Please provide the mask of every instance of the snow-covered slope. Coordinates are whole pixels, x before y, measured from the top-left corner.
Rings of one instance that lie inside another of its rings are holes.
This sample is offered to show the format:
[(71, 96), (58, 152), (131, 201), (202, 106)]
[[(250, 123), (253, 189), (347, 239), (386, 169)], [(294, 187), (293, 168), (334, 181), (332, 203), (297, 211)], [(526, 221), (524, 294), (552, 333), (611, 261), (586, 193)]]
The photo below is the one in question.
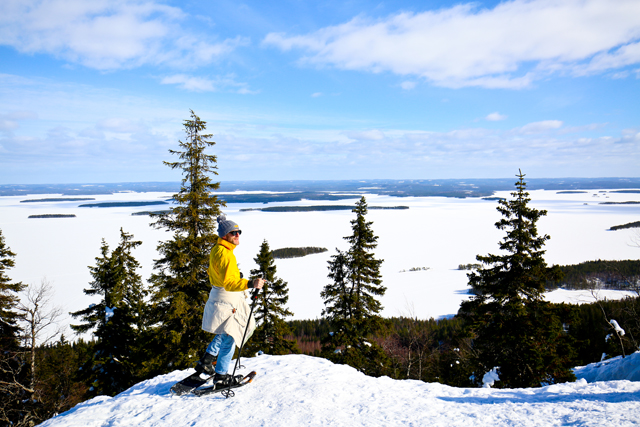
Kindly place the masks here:
[[(417, 381), (368, 377), (348, 366), (333, 364), (325, 359), (299, 355), (275, 356), (262, 355), (258, 357), (242, 359), (248, 370), (255, 370), (259, 373), (253, 383), (236, 391), (236, 397), (226, 399), (219, 395), (202, 397), (188, 396), (176, 397), (169, 394), (169, 387), (193, 370), (177, 371), (142, 382), (113, 398), (101, 396), (80, 404), (71, 410), (45, 422), (42, 426), (68, 427), (121, 426), (288, 426), (477, 426), (628, 426), (640, 424), (640, 383), (625, 380), (590, 383), (586, 380), (534, 389), (467, 389)], [(640, 356), (625, 358), (621, 364), (640, 363)]]
[(589, 382), (619, 380), (640, 381), (640, 351), (625, 357), (619, 356), (600, 362), (590, 364), (586, 366), (574, 368), (574, 372), (577, 378), (583, 378)]

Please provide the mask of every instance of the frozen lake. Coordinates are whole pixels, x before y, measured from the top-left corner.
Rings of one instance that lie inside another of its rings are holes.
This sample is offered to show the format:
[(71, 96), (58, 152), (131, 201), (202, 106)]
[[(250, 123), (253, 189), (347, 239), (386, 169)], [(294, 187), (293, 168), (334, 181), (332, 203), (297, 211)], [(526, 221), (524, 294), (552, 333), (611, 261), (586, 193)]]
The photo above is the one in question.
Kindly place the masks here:
[[(451, 316), (457, 312), (460, 302), (468, 297), (466, 271), (456, 270), (459, 264), (474, 263), (477, 254), (497, 253), (499, 240), (505, 235), (493, 225), (501, 218), (496, 209), (497, 202), (473, 198), (405, 197), (366, 195), (369, 206), (409, 206), (409, 210), (370, 210), (367, 219), (373, 222), (373, 230), (379, 238), (376, 256), (384, 260), (381, 271), (387, 293), (382, 299), (384, 316), (412, 315), (421, 318)], [(144, 281), (151, 275), (158, 241), (170, 239), (169, 233), (149, 227), (149, 216), (131, 216), (132, 212), (163, 209), (163, 206), (95, 208), (77, 207), (84, 203), (166, 200), (172, 195), (167, 193), (127, 193), (91, 196), (95, 201), (19, 203), (21, 200), (63, 197), (59, 195), (43, 195), (0, 197), (0, 226), (7, 244), (16, 255), (16, 267), (7, 273), (12, 280), (32, 284), (47, 280), (55, 286), (55, 304), (62, 306), (65, 313), (81, 309), (96, 301), (81, 292), (91, 280), (88, 267), (94, 265), (103, 237), (112, 250), (118, 245), (120, 227), (144, 243), (133, 253), (142, 266), (139, 272)], [(298, 202), (266, 204), (229, 204), (224, 212), (243, 229), (241, 243), (235, 252), (241, 270), (247, 275), (255, 266), (254, 259), (263, 240), (267, 240), (271, 248), (310, 246), (327, 247), (328, 252), (295, 259), (276, 260), (277, 276), (288, 282), (290, 296), (289, 307), (297, 319), (319, 318), (324, 305), (319, 295), (327, 280), (327, 262), (336, 248), (347, 249), (348, 244), (343, 238), (351, 233), (350, 220), (356, 216), (349, 211), (272, 213), (255, 211), (239, 212), (245, 208), (291, 205), (352, 204), (355, 200), (330, 201), (303, 201)], [(530, 192), (533, 207), (549, 211), (538, 223), (539, 233), (552, 236), (546, 247), (548, 264), (572, 264), (596, 259), (610, 260), (639, 259), (640, 249), (634, 243), (639, 229), (608, 231), (610, 227), (640, 220), (640, 205), (603, 205), (599, 202), (640, 201), (640, 195), (593, 190), (582, 193), (559, 193), (555, 191), (536, 190)], [(588, 293), (559, 290), (547, 296), (552, 301), (584, 302), (594, 300)], [(75, 218), (28, 219), (31, 214), (76, 214)], [(498, 192), (497, 197), (510, 197), (508, 192)], [(423, 268), (428, 270), (409, 272), (409, 268)]]

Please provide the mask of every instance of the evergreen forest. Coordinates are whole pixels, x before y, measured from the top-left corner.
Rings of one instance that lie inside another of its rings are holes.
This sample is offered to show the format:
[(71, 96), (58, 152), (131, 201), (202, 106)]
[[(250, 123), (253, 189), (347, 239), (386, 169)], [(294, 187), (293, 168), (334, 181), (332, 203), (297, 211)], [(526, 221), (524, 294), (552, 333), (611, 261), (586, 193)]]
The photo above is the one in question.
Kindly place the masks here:
[[(244, 357), (261, 353), (278, 355), (304, 353), (354, 367), (367, 375), (435, 382), (461, 387), (481, 386), (483, 376), (498, 366), (499, 379), (495, 387), (532, 387), (575, 380), (570, 368), (638, 351), (640, 335), (640, 261), (590, 261), (570, 266), (547, 266), (544, 245), (550, 236), (538, 234), (537, 221), (548, 212), (530, 207), (525, 175), (519, 171), (511, 198), (496, 200), (501, 219), (493, 225), (503, 233), (500, 254), (478, 255), (474, 264), (463, 265), (473, 297), (462, 304), (456, 317), (437, 319), (420, 319), (412, 317), (383, 318), (381, 301), (386, 291), (380, 267), (384, 261), (376, 256), (377, 238), (374, 223), (367, 218), (369, 208), (365, 196), (358, 196), (352, 209), (351, 232), (344, 238), (347, 249), (336, 249), (327, 264), (327, 283), (320, 295), (325, 305), (320, 319), (291, 320), (286, 278), (279, 277), (274, 259), (296, 257), (328, 251), (317, 247), (271, 249), (266, 239), (254, 259), (258, 268), (251, 271), (251, 278), (262, 277), (267, 282), (255, 299), (256, 331), (243, 350)], [(210, 251), (217, 242), (216, 220), (232, 197), (217, 198), (217, 157), (209, 152), (215, 144), (206, 132), (206, 124), (192, 111), (184, 123), (185, 141), (179, 141), (166, 166), (181, 172), (183, 178), (170, 210), (151, 213), (152, 226), (167, 231), (167, 240), (159, 243), (152, 277), (140, 278), (135, 252), (141, 242), (121, 228), (119, 245), (111, 249), (103, 240), (99, 255), (89, 268), (92, 279), (84, 291), (98, 302), (74, 313), (73, 331), (92, 335), (90, 340), (61, 336), (55, 328), (60, 312), (48, 303), (51, 289), (45, 281), (38, 286), (12, 281), (11, 272), (17, 257), (0, 231), (0, 393), (0, 426), (33, 426), (95, 395), (116, 395), (139, 381), (176, 370), (194, 367), (212, 336), (201, 329), (202, 314), (211, 288), (207, 272)], [(542, 298), (544, 291), (560, 286), (575, 289), (626, 289), (635, 295), (619, 301), (598, 300), (591, 305), (550, 304)]]

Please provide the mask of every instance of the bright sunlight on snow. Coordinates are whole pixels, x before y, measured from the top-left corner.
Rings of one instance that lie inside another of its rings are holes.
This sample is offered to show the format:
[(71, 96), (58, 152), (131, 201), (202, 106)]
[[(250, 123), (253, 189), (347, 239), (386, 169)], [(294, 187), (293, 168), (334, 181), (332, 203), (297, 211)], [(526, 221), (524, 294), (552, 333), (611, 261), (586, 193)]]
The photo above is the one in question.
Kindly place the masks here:
[[(258, 373), (253, 382), (237, 390), (234, 397), (226, 399), (218, 394), (201, 397), (190, 395), (178, 397), (170, 395), (169, 387), (194, 370), (177, 371), (142, 382), (114, 397), (98, 396), (42, 424), (43, 427), (60, 427), (137, 426), (141, 427), (208, 426), (248, 427), (259, 426), (443, 426), (486, 427), (509, 426), (631, 426), (640, 424), (640, 383), (623, 380), (589, 383), (578, 369), (576, 382), (528, 389), (456, 388), (436, 383), (426, 383), (415, 380), (394, 380), (387, 377), (375, 378), (369, 377), (346, 365), (335, 365), (325, 359), (301, 355), (272, 356), (263, 355), (253, 358), (243, 358), (244, 374), (254, 369)], [(617, 372), (629, 370), (625, 365), (633, 365), (636, 372), (640, 363), (640, 352), (623, 359), (617, 358), (607, 362), (609, 375), (615, 376)], [(594, 364), (582, 369), (588, 372), (605, 369)]]

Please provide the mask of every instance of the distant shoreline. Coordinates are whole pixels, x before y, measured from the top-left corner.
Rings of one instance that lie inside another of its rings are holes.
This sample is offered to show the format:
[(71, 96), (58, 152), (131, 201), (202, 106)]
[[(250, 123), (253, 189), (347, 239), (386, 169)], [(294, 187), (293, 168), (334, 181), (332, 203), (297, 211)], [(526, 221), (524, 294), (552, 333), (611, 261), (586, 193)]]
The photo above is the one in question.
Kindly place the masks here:
[[(358, 198), (363, 195), (373, 194), (397, 197), (433, 197), (470, 198), (493, 197), (497, 191), (512, 191), (515, 178), (502, 178), (500, 179), (435, 179), (391, 180), (385, 179), (339, 180), (259, 181), (220, 181), (219, 192), (213, 193), (223, 200), (232, 203), (266, 203), (307, 200), (329, 200), (333, 201)], [(131, 183), (69, 184), (0, 184), (0, 196), (22, 196), (42, 194), (58, 194), (69, 197), (116, 194), (126, 192), (158, 192), (176, 194), (180, 189), (180, 182), (135, 182)], [(527, 177), (527, 191), (539, 190), (577, 192), (587, 190), (607, 190), (618, 193), (640, 193), (640, 178), (539, 178)], [(235, 192), (251, 192), (254, 194), (227, 194)]]

